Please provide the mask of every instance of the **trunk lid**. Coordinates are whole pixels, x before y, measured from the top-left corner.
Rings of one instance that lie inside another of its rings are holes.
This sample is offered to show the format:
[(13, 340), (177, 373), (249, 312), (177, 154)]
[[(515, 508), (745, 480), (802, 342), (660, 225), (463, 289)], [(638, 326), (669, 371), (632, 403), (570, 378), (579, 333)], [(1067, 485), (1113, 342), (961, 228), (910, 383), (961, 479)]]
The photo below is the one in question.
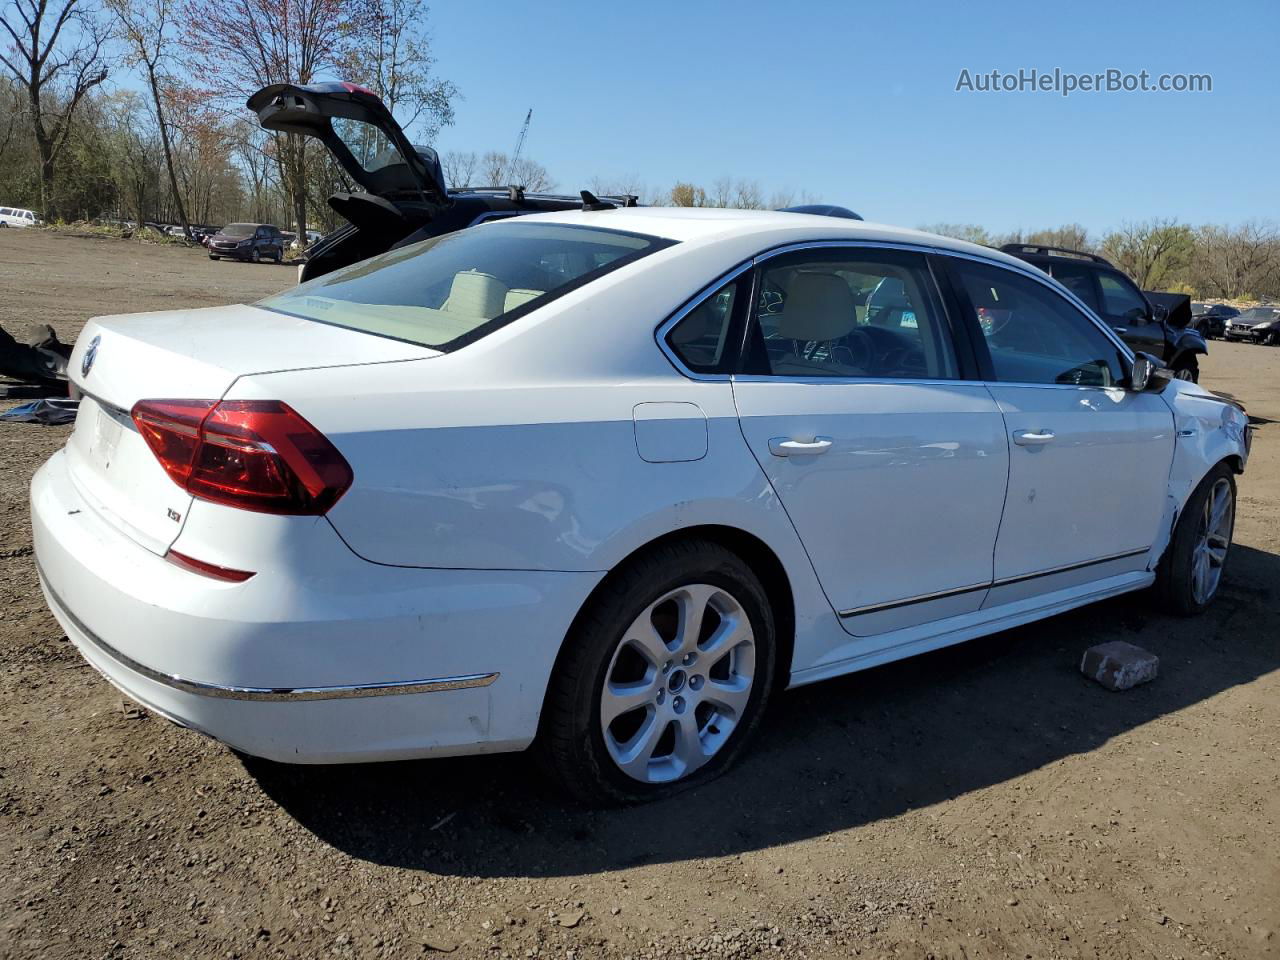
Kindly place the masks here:
[(425, 359), (440, 355), (432, 349), (290, 316), (252, 306), (234, 306), (96, 318), (85, 325), (69, 361), (68, 372), (75, 388), (83, 395), (74, 431), (67, 445), (68, 466), (73, 482), (90, 507), (123, 533), (153, 553), (164, 554), (178, 534), (192, 497), (169, 477), (133, 423), (129, 410), (141, 399), (220, 399), (239, 376), (259, 373)]
[(433, 149), (412, 145), (383, 102), (370, 90), (344, 81), (306, 85), (282, 83), (265, 86), (250, 97), (246, 105), (256, 113), (263, 129), (312, 137), (321, 140), (350, 177), (369, 193), (387, 200), (416, 198), (433, 205), (447, 205), (449, 200), (441, 166)]

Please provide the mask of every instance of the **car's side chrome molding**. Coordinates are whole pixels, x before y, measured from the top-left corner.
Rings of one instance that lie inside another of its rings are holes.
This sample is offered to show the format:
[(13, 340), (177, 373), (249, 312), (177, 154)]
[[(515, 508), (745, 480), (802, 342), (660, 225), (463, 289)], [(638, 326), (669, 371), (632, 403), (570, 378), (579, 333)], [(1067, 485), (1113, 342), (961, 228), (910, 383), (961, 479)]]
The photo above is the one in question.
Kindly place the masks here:
[(1110, 555), (1095, 559), (1064, 565), (1041, 571), (1004, 578), (984, 583), (950, 589), (887, 602), (858, 607), (838, 612), (841, 619), (890, 610), (912, 605), (1020, 583), (1039, 578), (1086, 568), (1115, 561), (1144, 555), (1150, 552), (1150, 547)]
[(84, 624), (49, 586), (42, 570), (40, 575), (52, 604), (77, 628), (82, 638), (104, 656), (147, 679), (185, 693), (218, 699), (285, 702), (360, 698), (448, 691), (489, 686), (499, 677), (498, 673), (473, 674), (417, 680), (318, 687), (247, 687), (206, 683), (159, 671), (138, 662), (99, 637)]

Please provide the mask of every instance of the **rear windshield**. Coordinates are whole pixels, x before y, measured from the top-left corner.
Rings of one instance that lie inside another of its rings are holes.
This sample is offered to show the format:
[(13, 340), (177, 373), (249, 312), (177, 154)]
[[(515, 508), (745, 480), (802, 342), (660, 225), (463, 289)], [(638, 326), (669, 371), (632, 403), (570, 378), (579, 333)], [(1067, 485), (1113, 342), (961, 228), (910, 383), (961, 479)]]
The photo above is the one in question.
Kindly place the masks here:
[(563, 294), (674, 242), (663, 238), (599, 228), (514, 220), (478, 226), (413, 244), (327, 274), (259, 302), (259, 306), (282, 313), (445, 350), (457, 349)]

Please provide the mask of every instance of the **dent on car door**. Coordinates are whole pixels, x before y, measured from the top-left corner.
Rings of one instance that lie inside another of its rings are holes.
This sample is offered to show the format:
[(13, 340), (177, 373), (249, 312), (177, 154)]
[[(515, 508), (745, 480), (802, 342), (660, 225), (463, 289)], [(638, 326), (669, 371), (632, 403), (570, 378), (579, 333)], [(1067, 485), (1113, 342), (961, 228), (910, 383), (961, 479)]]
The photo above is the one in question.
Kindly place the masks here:
[(743, 435), (798, 532), (826, 594), (848, 632), (865, 637), (977, 610), (992, 576), (992, 553), (1005, 494), (1008, 452), (999, 411), (983, 384), (965, 379), (972, 357), (957, 345), (924, 256), (916, 252), (872, 248), (818, 247), (765, 259), (758, 266), (742, 370), (732, 381)]
[(1010, 453), (1008, 493), (995, 549), (994, 585), (985, 606), (1011, 602), (1108, 577), (1144, 572), (1164, 509), (1174, 444), (1172, 411), (1160, 395), (1126, 390), (1127, 361), (1120, 348), (1094, 322), (1048, 284), (1026, 274), (991, 264), (947, 257), (963, 320), (971, 325), (990, 391), (1004, 416)]

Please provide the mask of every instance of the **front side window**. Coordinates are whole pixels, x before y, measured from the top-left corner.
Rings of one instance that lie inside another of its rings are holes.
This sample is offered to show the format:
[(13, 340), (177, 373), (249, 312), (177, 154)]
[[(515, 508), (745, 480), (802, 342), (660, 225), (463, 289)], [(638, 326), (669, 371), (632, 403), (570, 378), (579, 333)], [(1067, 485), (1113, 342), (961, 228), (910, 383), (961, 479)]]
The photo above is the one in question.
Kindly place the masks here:
[(1125, 379), (1118, 348), (1088, 317), (1045, 284), (1011, 270), (970, 261), (953, 260), (952, 267), (966, 296), (990, 356), (996, 379), (1007, 382), (1109, 387), (1118, 385)]
[(455, 349), (573, 289), (671, 244), (672, 240), (621, 231), (517, 219), (470, 228), (408, 245), (321, 276), (257, 303), (262, 307), (294, 316), (446, 350)]
[(824, 378), (950, 379), (958, 377), (958, 367), (947, 322), (923, 256), (911, 252), (831, 248), (805, 251), (768, 260), (759, 271), (758, 292), (750, 317), (748, 372), (787, 377)]
[(1098, 277), (1103, 299), (1103, 313), (1109, 318), (1132, 324), (1146, 323), (1149, 308), (1145, 299), (1134, 286), (1118, 276), (1107, 273), (1100, 273)]

